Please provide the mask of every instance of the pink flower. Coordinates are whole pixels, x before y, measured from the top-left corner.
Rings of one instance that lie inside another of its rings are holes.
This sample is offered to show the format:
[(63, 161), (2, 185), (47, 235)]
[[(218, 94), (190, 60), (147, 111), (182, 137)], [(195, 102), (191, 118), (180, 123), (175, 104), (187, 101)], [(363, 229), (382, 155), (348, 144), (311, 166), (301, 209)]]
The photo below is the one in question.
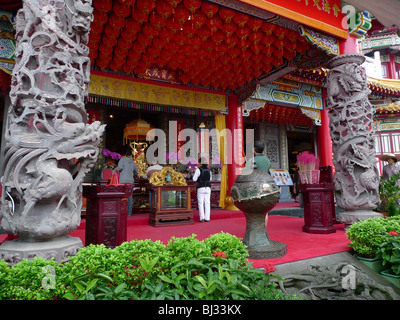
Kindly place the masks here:
[(391, 231), (387, 234), (394, 236), (398, 236), (399, 234), (395, 231)]
[(212, 254), (214, 257), (219, 257), (226, 258), (227, 256), (224, 252), (220, 251), (218, 251)]
[(268, 262), (267, 261), (264, 265), (264, 270), (266, 274), (268, 274), (272, 273), (276, 271), (276, 267), (270, 263)]

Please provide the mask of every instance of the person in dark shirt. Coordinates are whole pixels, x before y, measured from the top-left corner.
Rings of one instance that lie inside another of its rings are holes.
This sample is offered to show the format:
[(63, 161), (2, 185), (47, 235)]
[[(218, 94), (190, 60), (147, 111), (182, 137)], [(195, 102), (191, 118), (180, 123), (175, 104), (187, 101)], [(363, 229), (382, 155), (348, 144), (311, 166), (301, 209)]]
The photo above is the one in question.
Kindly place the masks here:
[(200, 222), (210, 222), (210, 204), (211, 190), (211, 186), (210, 182), (212, 177), (210, 168), (208, 166), (206, 159), (202, 158), (200, 161), (201, 166), (196, 169), (192, 180), (197, 182), (196, 186), (197, 192), (198, 207), (199, 209)]

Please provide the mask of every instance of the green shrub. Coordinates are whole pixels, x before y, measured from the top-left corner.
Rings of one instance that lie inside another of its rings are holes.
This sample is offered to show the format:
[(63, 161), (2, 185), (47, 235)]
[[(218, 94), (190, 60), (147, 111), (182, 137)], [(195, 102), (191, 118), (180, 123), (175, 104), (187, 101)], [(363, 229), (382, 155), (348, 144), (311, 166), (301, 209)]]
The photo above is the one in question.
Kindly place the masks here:
[(400, 219), (399, 215), (394, 217), (382, 218), (371, 218), (352, 224), (346, 232), (347, 237), (352, 241), (348, 245), (359, 255), (363, 257), (371, 258), (375, 256), (375, 252), (383, 240), (383, 238), (389, 231), (393, 231), (400, 232)]
[(203, 256), (211, 256), (211, 249), (207, 246), (205, 242), (197, 239), (195, 234), (188, 237), (184, 237), (180, 238), (172, 237), (171, 238), (166, 247), (168, 253), (170, 257), (168, 268), (175, 266), (175, 269), (177, 264), (183, 264), (175, 272), (183, 272), (186, 268), (187, 263), (193, 258), (197, 258)]
[[(15, 300), (43, 300), (56, 298), (57, 293), (60, 286), (60, 282), (57, 282), (57, 277), (60, 273), (59, 264), (53, 260), (47, 260), (36, 256), (35, 258), (29, 261), (25, 259), (14, 266), (12, 268), (3, 266), (5, 262), (1, 264), (4, 271), (3, 276), (0, 297), (1, 299), (6, 300), (12, 299)], [(51, 276), (50, 282), (45, 281)]]
[[(172, 238), (166, 246), (159, 241), (139, 240), (124, 243), (114, 249), (109, 249), (102, 245), (90, 245), (82, 249), (65, 263), (59, 263), (38, 258), (28, 261), (24, 260), (11, 268), (0, 259), (0, 299), (12, 299), (35, 300), (47, 299), (94, 300), (161, 299), (215, 299), (219, 300), (232, 299), (292, 299), (297, 298), (283, 294), (270, 280), (272, 269), (254, 269), (247, 259), (248, 253), (240, 239), (229, 234), (221, 233), (203, 241), (196, 239), (196, 235), (184, 238)], [(53, 280), (50, 287), (46, 281), (49, 276)], [(52, 270), (49, 275), (47, 267)]]
[(388, 265), (388, 269), (389, 267), (394, 275), (400, 275), (400, 237), (398, 232), (394, 231), (390, 231), (384, 237), (382, 242), (376, 252), (377, 257), (382, 258), (383, 262), (383, 265)]
[(169, 263), (169, 256), (164, 245), (159, 241), (152, 241), (147, 239), (145, 240), (136, 240), (122, 243), (121, 245), (113, 249), (113, 254), (118, 262), (109, 267), (109, 275), (118, 283), (125, 282), (130, 288), (136, 288), (140, 286), (142, 282), (148, 275), (148, 271), (143, 268), (141, 261), (150, 261), (156, 259), (158, 260), (151, 272), (161, 273), (163, 269), (168, 267)]
[(228, 258), (237, 260), (241, 261), (246, 264), (248, 256), (247, 246), (243, 244), (243, 242), (237, 237), (228, 233), (221, 232), (221, 233), (211, 235), (209, 238), (205, 239), (206, 245), (211, 249), (212, 253), (217, 251), (221, 251), (225, 253)]

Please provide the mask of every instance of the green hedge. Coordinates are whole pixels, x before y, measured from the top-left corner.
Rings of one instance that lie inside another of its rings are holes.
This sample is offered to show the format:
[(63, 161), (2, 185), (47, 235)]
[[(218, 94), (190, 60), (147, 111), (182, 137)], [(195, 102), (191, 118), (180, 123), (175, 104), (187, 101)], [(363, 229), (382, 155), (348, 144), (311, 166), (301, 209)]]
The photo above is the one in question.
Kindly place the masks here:
[(29, 261), (25, 260), (11, 267), (0, 259), (0, 300), (49, 300), (72, 299), (90, 300), (159, 299), (184, 299), (188, 300), (203, 299), (223, 300), (228, 299), (251, 299), (276, 300), (297, 299), (297, 297), (284, 294), (271, 280), (272, 274), (270, 265), (265, 269), (254, 269), (247, 259), (248, 255), (246, 247), (238, 237), (225, 233), (218, 233), (203, 241), (198, 240), (194, 234), (190, 237), (178, 238), (173, 237), (165, 246), (160, 241), (138, 240), (124, 243), (113, 249), (109, 249), (102, 245), (90, 245), (81, 249), (77, 254), (64, 263), (59, 263), (38, 258)]
[(371, 218), (352, 224), (346, 232), (347, 237), (351, 240), (349, 247), (353, 248), (354, 252), (358, 255), (363, 257), (370, 258), (374, 257), (376, 251), (386, 236), (388, 232), (393, 231), (400, 233), (400, 216), (393, 216), (395, 217), (381, 218)]

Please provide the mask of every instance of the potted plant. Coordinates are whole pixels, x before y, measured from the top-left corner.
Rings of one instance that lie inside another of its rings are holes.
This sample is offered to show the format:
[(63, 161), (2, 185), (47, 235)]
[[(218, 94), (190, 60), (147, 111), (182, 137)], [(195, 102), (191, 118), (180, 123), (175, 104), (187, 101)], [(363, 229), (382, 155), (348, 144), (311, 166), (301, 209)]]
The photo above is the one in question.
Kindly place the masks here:
[(386, 217), (388, 216), (392, 216), (400, 214), (399, 205), (398, 207), (397, 201), (400, 197), (400, 187), (398, 183), (400, 178), (400, 174), (397, 174), (388, 179), (381, 178), (379, 187), (380, 205), (374, 210), (382, 214)]
[(400, 233), (400, 217), (390, 217), (386, 219), (382, 218), (371, 218), (352, 224), (346, 232), (347, 238), (351, 240), (349, 245), (353, 250), (357, 258), (372, 269), (378, 272), (382, 271), (384, 268), (382, 258), (376, 256), (376, 251), (384, 240), (386, 235), (390, 231), (395, 231)]
[(382, 242), (376, 252), (377, 257), (382, 258), (383, 262), (383, 266), (388, 266), (389, 268), (381, 271), (380, 273), (388, 280), (400, 288), (400, 241), (399, 232), (392, 230), (385, 235)]

